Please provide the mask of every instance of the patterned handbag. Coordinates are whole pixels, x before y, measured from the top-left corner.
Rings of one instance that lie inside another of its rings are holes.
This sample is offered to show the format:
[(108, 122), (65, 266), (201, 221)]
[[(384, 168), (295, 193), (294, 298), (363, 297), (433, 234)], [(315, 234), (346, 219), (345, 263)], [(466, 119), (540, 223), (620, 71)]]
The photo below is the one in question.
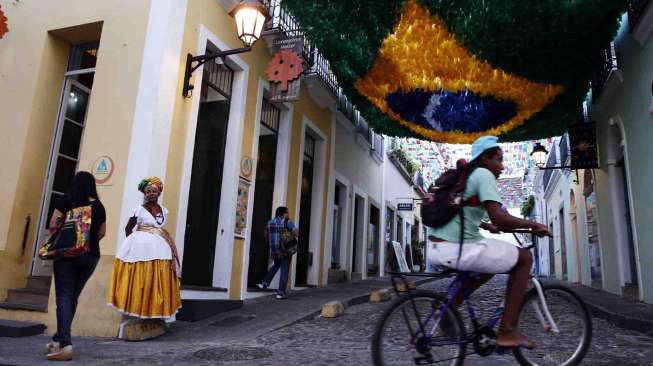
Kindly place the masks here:
[(280, 251), (283, 256), (291, 257), (293, 255), (298, 251), (298, 241), (295, 232), (288, 227), (288, 219), (284, 219), (284, 226), (283, 230), (281, 234), (280, 243)]
[(38, 254), (40, 259), (45, 260), (54, 260), (63, 258), (77, 257), (90, 252), (90, 232), (92, 213), (92, 205), (85, 206), (74, 208), (66, 213), (66, 218), (62, 226), (51, 235), (44, 245), (39, 248)]

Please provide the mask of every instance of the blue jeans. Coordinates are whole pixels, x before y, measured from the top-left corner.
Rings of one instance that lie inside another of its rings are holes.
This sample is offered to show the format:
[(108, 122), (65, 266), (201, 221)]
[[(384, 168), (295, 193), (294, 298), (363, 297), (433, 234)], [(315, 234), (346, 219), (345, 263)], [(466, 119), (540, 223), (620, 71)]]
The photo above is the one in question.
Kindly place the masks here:
[(53, 263), (53, 267), (56, 295), (56, 303), (57, 331), (52, 338), (54, 342), (59, 342), (61, 347), (71, 345), (71, 326), (76, 310), (79, 296), (85, 284), (92, 274), (99, 260), (99, 257), (87, 254), (79, 257), (58, 260)]
[(277, 271), (281, 268), (281, 271), (279, 285), (277, 292), (279, 294), (284, 295), (285, 293), (288, 278), (290, 258), (285, 256), (283, 257), (274, 259), (274, 263), (268, 272), (264, 280), (265, 286), (268, 286), (274, 277)]

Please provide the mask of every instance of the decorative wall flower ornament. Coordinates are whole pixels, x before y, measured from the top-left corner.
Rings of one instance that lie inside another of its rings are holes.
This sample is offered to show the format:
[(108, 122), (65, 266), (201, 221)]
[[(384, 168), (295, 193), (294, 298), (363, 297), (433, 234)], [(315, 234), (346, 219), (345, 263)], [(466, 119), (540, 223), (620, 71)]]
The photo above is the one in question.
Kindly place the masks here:
[(619, 17), (625, 9), (628, 0), (545, 0), (535, 1), (475, 0), (377, 0), (373, 2), (345, 2), (337, 0), (284, 0), (284, 3), (307, 31), (310, 38), (328, 59), (344, 90), (375, 130), (389, 135), (425, 138), (429, 140), (467, 144), (483, 133), (498, 135), (505, 141), (525, 140), (562, 134), (576, 118), (578, 107), (586, 94), (589, 82), (600, 63), (600, 53), (614, 36)]
[(8, 20), (3, 11), (1, 5), (0, 6), (0, 39), (2, 39), (6, 33), (8, 33), (9, 30), (8, 25)]

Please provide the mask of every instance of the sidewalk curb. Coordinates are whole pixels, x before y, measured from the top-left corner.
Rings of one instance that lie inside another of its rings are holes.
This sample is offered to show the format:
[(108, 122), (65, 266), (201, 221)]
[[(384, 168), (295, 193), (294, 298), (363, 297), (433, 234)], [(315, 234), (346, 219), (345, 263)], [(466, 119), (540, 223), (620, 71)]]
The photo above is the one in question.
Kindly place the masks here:
[[(267, 334), (289, 327), (301, 322), (317, 318), (321, 313), (321, 309), (318, 309), (300, 318), (278, 327), (266, 333)], [(345, 309), (352, 306), (363, 304), (368, 302), (371, 291), (364, 294), (351, 297), (347, 299), (339, 300), (345, 305)], [(415, 284), (417, 286), (437, 280), (437, 278), (426, 278), (413, 281)], [(387, 289), (392, 290), (392, 287), (387, 287), (383, 289)]]
[(625, 315), (614, 312), (604, 308), (599, 305), (584, 300), (591, 314), (594, 316), (605, 320), (616, 326), (626, 329), (636, 331), (650, 335), (653, 335), (653, 321), (634, 317), (630, 317)]

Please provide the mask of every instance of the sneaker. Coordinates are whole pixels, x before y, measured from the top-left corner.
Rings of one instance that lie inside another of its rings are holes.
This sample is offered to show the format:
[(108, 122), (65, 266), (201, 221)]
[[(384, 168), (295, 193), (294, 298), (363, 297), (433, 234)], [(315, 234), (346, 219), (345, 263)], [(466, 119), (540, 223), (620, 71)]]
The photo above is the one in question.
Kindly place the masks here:
[(285, 299), (287, 298), (285, 294), (276, 294), (276, 299), (279, 300)]
[(263, 283), (260, 283), (256, 285), (259, 289), (263, 290), (267, 289), (267, 285)]

